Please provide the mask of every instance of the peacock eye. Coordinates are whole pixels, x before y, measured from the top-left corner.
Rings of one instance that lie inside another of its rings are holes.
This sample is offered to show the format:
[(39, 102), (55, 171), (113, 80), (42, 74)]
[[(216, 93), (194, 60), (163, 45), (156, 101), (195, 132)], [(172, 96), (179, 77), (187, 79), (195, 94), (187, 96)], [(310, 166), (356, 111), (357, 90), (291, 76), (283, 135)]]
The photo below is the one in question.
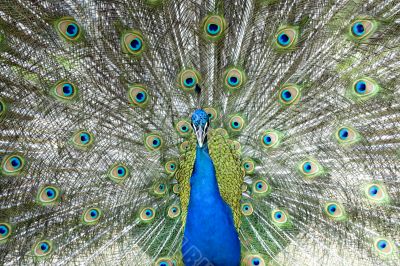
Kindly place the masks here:
[(175, 266), (177, 265), (175, 260), (173, 260), (169, 258), (161, 258), (157, 260), (155, 264), (157, 266)]
[(177, 183), (173, 185), (172, 189), (173, 193), (178, 194), (179, 194), (179, 183), (178, 185)]
[(180, 215), (181, 211), (180, 207), (177, 205), (171, 205), (168, 209), (168, 217), (173, 219), (178, 217)]
[(101, 218), (102, 214), (101, 210), (98, 208), (89, 208), (84, 211), (82, 215), (82, 220), (83, 224), (90, 225), (92, 225), (98, 223), (99, 219)]
[(294, 84), (287, 84), (283, 85), (279, 92), (279, 101), (284, 105), (290, 105), (298, 101), (300, 97), (300, 87)]
[(57, 21), (56, 26), (58, 32), (59, 32), (62, 37), (69, 41), (76, 41), (80, 38), (81, 34), (81, 31), (79, 26), (73, 18), (63, 18)]
[(228, 68), (225, 72), (224, 79), (226, 88), (231, 91), (234, 91), (242, 87), (245, 81), (245, 73), (237, 68), (231, 67), (233, 68)]
[(128, 92), (129, 98), (129, 102), (134, 106), (142, 107), (142, 108), (146, 107), (150, 100), (147, 89), (144, 85), (138, 84), (134, 84), (129, 87), (129, 94)]
[(276, 38), (275, 42), (278, 49), (281, 50), (288, 50), (295, 47), (298, 41), (298, 37), (299, 33), (298, 27), (293, 27), (289, 26), (278, 30), (278, 31), (275, 38)]
[(186, 137), (190, 136), (192, 132), (192, 128), (191, 124), (187, 121), (185, 120), (181, 120), (176, 124), (175, 128), (180, 136), (182, 137)]
[(0, 223), (0, 244), (3, 240), (4, 241), (8, 238), (9, 238), (12, 232), (11, 225), (7, 223)]
[(248, 266), (264, 266), (266, 265), (264, 260), (261, 255), (255, 254), (251, 254), (246, 256), (245, 256), (242, 262), (243, 262), (243, 265)]
[(215, 120), (217, 117), (217, 113), (216, 109), (209, 107), (205, 108), (204, 109), (204, 110), (207, 114), (209, 118), (209, 119), (211, 122)]
[(72, 139), (72, 142), (75, 147), (79, 149), (83, 149), (85, 150), (91, 147), (94, 141), (94, 137), (93, 134), (92, 134), (87, 131), (82, 130), (75, 133)]
[(113, 181), (117, 183), (120, 183), (126, 179), (129, 175), (129, 171), (127, 167), (125, 165), (117, 163), (111, 166), (108, 171), (108, 177)]
[(60, 193), (61, 195), (60, 189), (54, 186), (43, 186), (39, 191), (36, 198), (36, 202), (41, 205), (50, 205), (56, 203), (60, 198)]
[(287, 227), (291, 225), (289, 221), (288, 215), (286, 211), (281, 209), (274, 209), (271, 213), (271, 219), (274, 224), (275, 225), (281, 228)]
[(160, 135), (156, 133), (152, 133), (145, 136), (145, 144), (146, 148), (150, 151), (155, 151), (161, 149), (161, 148), (163, 145), (163, 140)]
[(0, 98), (0, 122), (5, 115), (7, 110), (7, 106), (4, 100)]
[(266, 130), (261, 136), (261, 142), (264, 147), (269, 148), (275, 148), (280, 144), (281, 140), (281, 133), (277, 131), (273, 130)]
[(62, 81), (60, 82), (59, 82), (54, 86), (52, 90), (52, 94), (57, 100), (65, 102), (70, 102), (76, 98), (78, 94), (78, 90), (74, 84), (68, 81)]
[(142, 222), (150, 222), (154, 220), (155, 216), (156, 213), (154, 209), (150, 207), (145, 207), (147, 208), (143, 208), (140, 212), (140, 215), (139, 215)]
[(252, 159), (248, 158), (246, 159), (244, 159), (242, 165), (245, 171), (245, 173), (250, 175), (254, 173), (255, 167), (255, 163)]
[(121, 42), (122, 44), (122, 49), (124, 53), (127, 53), (133, 56), (139, 57), (143, 52), (145, 49), (145, 44), (143, 38), (143, 37), (140, 32), (134, 30), (130, 30), (125, 32), (122, 36)]
[(252, 188), (252, 192), (257, 196), (265, 196), (267, 195), (271, 192), (271, 188), (270, 187), (265, 180), (261, 179), (258, 179), (253, 182)]
[(390, 199), (385, 186), (383, 184), (375, 183), (372, 183), (365, 185), (364, 188), (365, 197), (372, 202), (378, 204), (383, 204), (387, 203), (391, 200)]
[(226, 23), (223, 17), (218, 15), (210, 15), (203, 20), (203, 24), (204, 36), (208, 39), (212, 41), (215, 41), (220, 39), (223, 35), (226, 27)]
[(162, 196), (166, 194), (167, 190), (167, 185), (164, 183), (160, 182), (156, 182), (153, 186), (153, 191), (156, 196)]
[(52, 252), (53, 246), (51, 241), (47, 240), (43, 240), (36, 242), (36, 243), (33, 248), (32, 253), (33, 251), (34, 256), (39, 257), (44, 257), (48, 255)]
[(201, 79), (200, 73), (197, 71), (193, 69), (185, 69), (181, 71), (178, 76), (178, 84), (180, 88), (184, 91), (189, 92), (194, 91), (196, 84), (200, 83)]
[(306, 177), (311, 178), (319, 176), (323, 174), (323, 170), (320, 164), (319, 163), (313, 160), (307, 160), (300, 163), (299, 168), (300, 172)]
[(353, 40), (358, 41), (363, 40), (369, 37), (376, 31), (377, 27), (378, 24), (374, 20), (360, 19), (355, 21), (354, 20), (349, 29), (351, 37), (352, 35)]
[(20, 173), (24, 167), (25, 165), (25, 161), (23, 157), (22, 156), (16, 155), (11, 154), (6, 156), (2, 159), (1, 168), (1, 172), (5, 175), (16, 175)]
[(325, 204), (324, 210), (328, 217), (336, 221), (341, 221), (346, 219), (346, 214), (343, 206), (340, 204), (336, 202), (329, 202)]
[(374, 243), (374, 247), (378, 254), (384, 256), (388, 256), (394, 253), (395, 246), (393, 244), (389, 239), (381, 237), (379, 237), (375, 239)]
[(229, 125), (228, 129), (229, 129), (231, 133), (235, 133), (236, 134), (241, 132), (245, 125), (245, 121), (243, 117), (239, 115), (233, 115), (229, 120), (228, 125)]
[(376, 95), (379, 92), (380, 88), (376, 81), (370, 78), (363, 78), (357, 80), (353, 82), (352, 89), (352, 95), (357, 98), (360, 99), (367, 99), (371, 97)]
[(358, 133), (353, 129), (349, 127), (339, 127), (335, 134), (336, 138), (340, 145), (341, 144), (346, 145), (355, 143), (359, 141), (360, 139), (360, 137)]
[(164, 167), (165, 171), (169, 174), (171, 174), (175, 173), (175, 172), (177, 168), (177, 162), (175, 160), (171, 160), (166, 162)]
[(253, 212), (254, 210), (251, 203), (243, 203), (241, 206), (241, 210), (242, 214), (246, 216), (250, 216)]

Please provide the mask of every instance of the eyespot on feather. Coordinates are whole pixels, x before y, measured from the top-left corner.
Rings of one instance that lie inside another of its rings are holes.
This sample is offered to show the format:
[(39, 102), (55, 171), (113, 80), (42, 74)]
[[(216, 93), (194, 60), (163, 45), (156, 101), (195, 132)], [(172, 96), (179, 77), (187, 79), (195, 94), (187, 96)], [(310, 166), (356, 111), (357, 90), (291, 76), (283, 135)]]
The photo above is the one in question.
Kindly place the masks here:
[(59, 19), (55, 24), (57, 32), (62, 36), (65, 40), (74, 42), (79, 40), (80, 39), (82, 35), (82, 31), (80, 27), (76, 21), (71, 17), (66, 17)]
[(134, 107), (146, 108), (150, 101), (150, 97), (148, 93), (148, 91), (145, 85), (139, 84), (134, 84), (129, 86), (128, 95), (129, 103)]
[(147, 48), (146, 43), (142, 35), (139, 31), (135, 30), (127, 30), (122, 34), (121, 39), (121, 44), (123, 53), (129, 54), (130, 56), (137, 57), (137, 58), (141, 56), (146, 49)]
[(58, 187), (51, 185), (48, 185), (41, 187), (38, 191), (36, 198), (36, 202), (40, 205), (45, 206), (49, 205), (53, 205), (59, 202), (61, 198), (61, 191)]
[(85, 130), (80, 130), (75, 133), (72, 138), (72, 143), (75, 147), (75, 148), (83, 150), (87, 150), (93, 145), (94, 141), (94, 135), (91, 133)]
[(145, 147), (150, 151), (157, 151), (161, 149), (163, 147), (164, 143), (163, 138), (157, 133), (152, 133), (150, 134), (146, 134), (145, 137)]
[(219, 40), (224, 36), (226, 27), (226, 22), (224, 18), (222, 16), (218, 15), (209, 15), (203, 19), (202, 25), (204, 38), (207, 40), (214, 42)]
[(88, 225), (93, 225), (98, 223), (103, 214), (101, 210), (99, 208), (95, 208), (94, 207), (86, 209), (82, 214), (82, 218), (81, 219), (83, 224)]
[(23, 171), (24, 168), (26, 163), (24, 158), (20, 155), (16, 154), (11, 154), (3, 157), (1, 163), (1, 172), (3, 175), (10, 176), (15, 176), (19, 174)]
[(32, 254), (37, 258), (41, 258), (49, 256), (53, 251), (53, 242), (49, 240), (45, 239), (43, 240), (37, 241), (33, 246), (32, 250)]
[(295, 84), (287, 83), (282, 86), (279, 91), (279, 96), (278, 98), (280, 103), (284, 106), (288, 106), (296, 103), (299, 101), (301, 94), (301, 87)]

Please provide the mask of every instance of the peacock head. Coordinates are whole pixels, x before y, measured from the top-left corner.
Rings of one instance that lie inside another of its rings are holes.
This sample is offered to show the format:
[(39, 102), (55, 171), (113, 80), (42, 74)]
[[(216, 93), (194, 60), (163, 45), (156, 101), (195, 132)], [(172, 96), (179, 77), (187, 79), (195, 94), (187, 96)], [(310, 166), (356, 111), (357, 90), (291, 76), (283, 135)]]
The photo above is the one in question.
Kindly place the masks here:
[(193, 130), (196, 134), (197, 140), (199, 146), (202, 147), (206, 141), (206, 138), (209, 125), (209, 117), (207, 113), (203, 110), (201, 109), (197, 109), (192, 115), (191, 119), (191, 123)]

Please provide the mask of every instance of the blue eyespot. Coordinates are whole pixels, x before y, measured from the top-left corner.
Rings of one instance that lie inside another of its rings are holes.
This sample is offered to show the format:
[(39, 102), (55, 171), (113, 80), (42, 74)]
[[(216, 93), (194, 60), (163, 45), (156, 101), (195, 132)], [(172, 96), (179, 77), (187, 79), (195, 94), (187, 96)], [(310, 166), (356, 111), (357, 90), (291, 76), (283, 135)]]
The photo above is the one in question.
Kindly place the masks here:
[(184, 124), (181, 128), (181, 131), (184, 132), (188, 132), (189, 130), (189, 128), (185, 125)]
[(253, 258), (251, 262), (253, 266), (254, 265), (256, 266), (260, 265), (260, 260), (257, 258)]
[(8, 232), (9, 234), (9, 228), (8, 230), (7, 226), (3, 225), (0, 225), (0, 235), (4, 237), (7, 236)]
[(40, 244), (40, 248), (42, 252), (47, 252), (49, 249), (49, 245), (47, 243), (43, 242), (41, 243)]
[(277, 211), (277, 213), (276, 211), (274, 215), (275, 219), (277, 219), (278, 220), (282, 218), (282, 213), (279, 211)]
[(195, 82), (195, 79), (191, 77), (188, 78), (187, 77), (184, 81), (184, 85), (187, 87), (191, 87), (194, 86)]
[(169, 266), (164, 262), (162, 262), (158, 265), (161, 266)]
[(159, 187), (160, 191), (164, 191), (165, 187), (165, 185), (164, 184), (160, 184)]
[(290, 37), (285, 33), (281, 33), (278, 37), (278, 43), (283, 46), (287, 46), (290, 42)]
[(67, 26), (66, 31), (67, 36), (71, 37), (75, 37), (77, 36), (79, 31), (79, 27), (74, 23), (71, 23)]
[(362, 81), (358, 81), (355, 86), (356, 92), (359, 94), (365, 94), (366, 92), (366, 84), (365, 82), (361, 80)]
[(175, 170), (175, 164), (170, 164), (170, 168), (171, 170)]
[(344, 128), (343, 128), (339, 130), (339, 135), (340, 139), (345, 140), (348, 138), (349, 134), (349, 133), (348, 129)]
[(211, 35), (217, 35), (220, 31), (221, 29), (219, 25), (213, 23), (209, 23), (211, 24), (208, 24), (207, 28), (207, 32)]
[(87, 133), (81, 133), (80, 135), (80, 139), (82, 144), (87, 144), (90, 140), (90, 135)]
[(330, 214), (334, 215), (337, 209), (336, 205), (332, 204), (328, 206), (328, 210)]
[(129, 47), (132, 51), (137, 51), (141, 49), (142, 45), (142, 41), (138, 38), (137, 37), (135, 38), (130, 42)]
[(98, 211), (93, 209), (93, 210), (90, 211), (90, 214), (91, 218), (96, 219), (98, 217), (99, 213)]
[(263, 183), (262, 182), (258, 182), (256, 185), (257, 190), (261, 190), (263, 187)]
[(292, 99), (292, 95), (290, 91), (288, 90), (283, 90), (281, 94), (283, 100), (288, 101), (290, 101)]
[(365, 29), (363, 24), (359, 22), (357, 23), (355, 23), (352, 27), (352, 33), (357, 36), (361, 36), (365, 34)]
[(229, 85), (234, 86), (238, 85), (239, 83), (239, 79), (237, 77), (233, 76), (229, 77), (228, 81)]
[(375, 197), (377, 194), (379, 190), (379, 189), (378, 187), (374, 185), (375, 186), (371, 186), (369, 189), (369, 194), (373, 197)]
[(265, 135), (263, 139), (263, 140), (266, 145), (270, 145), (272, 143), (272, 139), (269, 135)]
[(250, 168), (250, 164), (249, 163), (245, 163), (244, 166), (245, 169), (249, 169)]
[(145, 211), (146, 216), (150, 217), (151, 215), (152, 217), (153, 212), (149, 209)]
[(120, 166), (120, 167), (117, 168), (117, 173), (119, 177), (120, 177), (124, 176), (126, 172), (125, 168)]
[(377, 243), (379, 244), (377, 245), (380, 250), (381, 250), (385, 249), (388, 245), (388, 242), (385, 240), (381, 240)]
[(73, 86), (71, 84), (67, 83), (65, 83), (62, 88), (63, 94), (63, 95), (67, 97), (72, 95), (74, 92)]
[(240, 123), (238, 121), (234, 121), (230, 124), (232, 124), (232, 127), (236, 129), (240, 127)]
[(56, 191), (52, 188), (47, 188), (45, 191), (46, 194), (49, 199), (54, 199), (56, 195)]
[(159, 147), (161, 142), (159, 138), (154, 138), (152, 142), (152, 146), (155, 148)]
[(135, 97), (136, 101), (140, 103), (145, 101), (146, 99), (146, 94), (143, 92), (138, 92)]
[(11, 165), (13, 168), (15, 170), (21, 167), (21, 160), (17, 157), (12, 157), (10, 160)]
[(306, 162), (305, 164), (304, 162), (303, 168), (304, 172), (309, 173), (311, 171), (312, 167), (311, 163), (310, 162)]

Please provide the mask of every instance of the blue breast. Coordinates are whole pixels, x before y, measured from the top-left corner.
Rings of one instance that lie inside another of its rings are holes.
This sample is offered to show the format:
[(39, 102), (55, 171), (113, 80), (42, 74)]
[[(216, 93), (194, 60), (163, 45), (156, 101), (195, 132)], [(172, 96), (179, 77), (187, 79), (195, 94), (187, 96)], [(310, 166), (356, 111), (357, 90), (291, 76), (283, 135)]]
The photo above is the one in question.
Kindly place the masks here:
[(220, 195), (213, 163), (209, 155), (207, 144), (200, 149), (199, 145), (196, 149), (196, 156), (194, 168), (190, 181), (191, 185), (190, 198), (182, 248), (183, 259), (186, 266), (195, 265), (211, 265), (209, 263), (216, 266), (223, 265), (235, 266), (240, 264), (240, 243), (233, 219), (231, 208), (224, 201)]

